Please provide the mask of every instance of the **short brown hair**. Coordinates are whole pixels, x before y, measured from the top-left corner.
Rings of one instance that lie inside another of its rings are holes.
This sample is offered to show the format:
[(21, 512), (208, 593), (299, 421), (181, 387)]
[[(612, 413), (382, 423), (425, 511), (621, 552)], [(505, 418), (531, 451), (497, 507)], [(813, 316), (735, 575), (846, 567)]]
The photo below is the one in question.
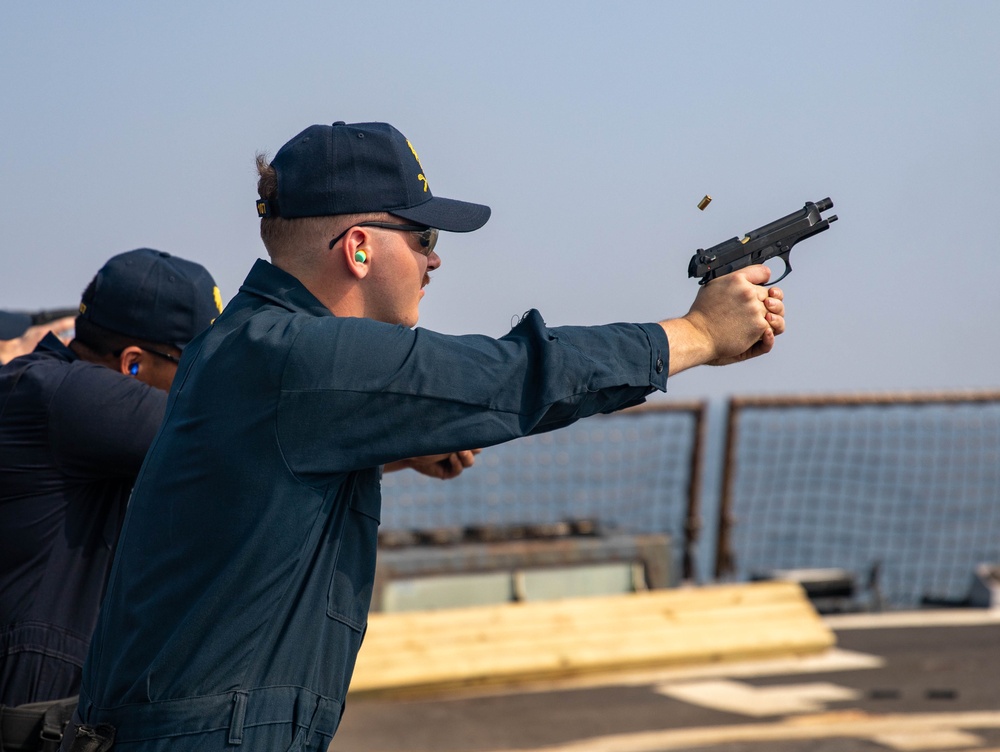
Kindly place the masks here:
[[(386, 221), (390, 216), (383, 212), (364, 213), (287, 219), (279, 216), (262, 217), (260, 231), (262, 241), (271, 256), (292, 249), (302, 237), (324, 231), (330, 234), (331, 238), (355, 224), (365, 221)], [(256, 156), (256, 166), (258, 174), (258, 193), (261, 199), (275, 203), (277, 196), (277, 174), (265, 154), (259, 152)]]

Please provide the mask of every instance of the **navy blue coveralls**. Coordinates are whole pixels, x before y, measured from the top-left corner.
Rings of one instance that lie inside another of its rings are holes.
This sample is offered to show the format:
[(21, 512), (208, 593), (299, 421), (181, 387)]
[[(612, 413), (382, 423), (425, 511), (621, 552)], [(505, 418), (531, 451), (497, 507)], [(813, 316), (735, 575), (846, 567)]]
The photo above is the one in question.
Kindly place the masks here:
[(538, 312), (530, 311), (506, 337), (453, 336), (332, 314), (293, 277), (260, 260), (217, 322), (186, 348), (168, 402), (167, 415), (135, 486), (108, 591), (85, 669), (79, 714), (85, 724), (110, 723), (117, 728), (116, 750), (270, 750), (325, 750), (337, 727), (366, 624), (374, 576), (382, 464), (402, 458), (481, 447), (564, 426), (584, 416), (640, 403), (653, 389), (666, 389), (668, 344), (661, 326), (624, 324), (585, 328), (546, 328)]
[(82, 360), (50, 333), (32, 353), (15, 359), (0, 369), (0, 704), (13, 705), (68, 697), (78, 693), (82, 668), (112, 562), (114, 547), (132, 485), (164, 414), (168, 394), (106, 367)]

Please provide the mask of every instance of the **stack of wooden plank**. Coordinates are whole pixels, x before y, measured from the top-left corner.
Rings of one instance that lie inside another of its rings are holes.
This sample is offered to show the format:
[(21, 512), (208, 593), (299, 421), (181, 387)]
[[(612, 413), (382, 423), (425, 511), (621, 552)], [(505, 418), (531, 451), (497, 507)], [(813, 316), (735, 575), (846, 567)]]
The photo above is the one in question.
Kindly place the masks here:
[(621, 595), (430, 611), (372, 614), (351, 687), (351, 694), (390, 694), (567, 677), (587, 673), (819, 653), (834, 645), (834, 634), (822, 621), (798, 584), (790, 582), (762, 582), (650, 591)]

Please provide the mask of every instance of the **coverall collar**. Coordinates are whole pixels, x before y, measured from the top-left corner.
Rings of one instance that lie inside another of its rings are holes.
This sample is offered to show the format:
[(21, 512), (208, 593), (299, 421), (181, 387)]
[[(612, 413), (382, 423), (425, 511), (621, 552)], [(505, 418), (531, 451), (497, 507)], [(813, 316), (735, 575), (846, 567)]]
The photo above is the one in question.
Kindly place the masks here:
[(262, 298), (293, 312), (304, 312), (316, 316), (333, 316), (332, 312), (317, 299), (296, 277), (264, 260), (258, 258), (239, 290)]

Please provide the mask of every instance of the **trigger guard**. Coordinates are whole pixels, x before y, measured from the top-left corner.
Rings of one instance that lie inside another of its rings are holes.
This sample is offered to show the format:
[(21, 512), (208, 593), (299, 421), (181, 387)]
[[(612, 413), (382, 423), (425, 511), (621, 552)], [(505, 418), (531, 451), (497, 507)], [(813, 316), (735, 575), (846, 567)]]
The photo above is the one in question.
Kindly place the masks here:
[(781, 260), (784, 264), (785, 268), (781, 276), (776, 279), (767, 281), (768, 286), (776, 284), (789, 275), (792, 270), (789, 259), (784, 255), (780, 255), (773, 257)]

